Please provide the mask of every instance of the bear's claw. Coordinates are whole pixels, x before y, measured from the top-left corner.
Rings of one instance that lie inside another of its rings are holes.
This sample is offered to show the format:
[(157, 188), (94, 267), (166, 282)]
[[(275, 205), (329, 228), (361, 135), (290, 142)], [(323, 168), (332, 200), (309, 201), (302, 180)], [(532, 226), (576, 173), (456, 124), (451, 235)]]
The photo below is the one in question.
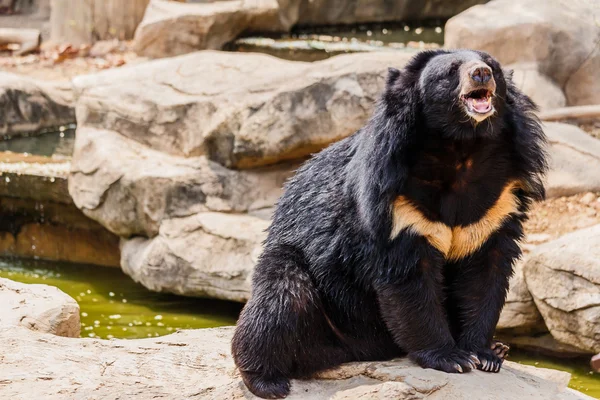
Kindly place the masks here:
[(496, 373), (500, 371), (502, 365), (505, 358), (508, 356), (509, 346), (497, 341), (491, 343), (490, 349), (486, 349), (479, 351), (477, 355), (481, 363), (478, 367), (479, 370), (487, 372), (492, 372)]
[(477, 367), (477, 362), (473, 355), (457, 348), (439, 348), (441, 349), (425, 350), (410, 354), (410, 357), (422, 367), (435, 369), (450, 373), (461, 373), (468, 372)]
[(510, 347), (501, 342), (497, 341), (494, 341), (491, 346), (491, 348), (498, 357), (504, 360), (507, 356), (510, 349)]

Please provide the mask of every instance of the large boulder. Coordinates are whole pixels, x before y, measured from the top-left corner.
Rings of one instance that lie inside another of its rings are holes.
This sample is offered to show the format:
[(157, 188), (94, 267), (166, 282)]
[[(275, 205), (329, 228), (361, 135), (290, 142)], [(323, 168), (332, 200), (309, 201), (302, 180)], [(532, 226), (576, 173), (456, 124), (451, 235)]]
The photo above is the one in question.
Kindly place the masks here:
[(524, 267), (524, 272), (527, 285), (542, 316), (552, 336), (559, 341), (590, 353), (600, 352), (600, 224), (596, 226), (565, 235), (560, 238), (537, 247), (530, 255)]
[[(41, 398), (46, 399), (83, 398), (190, 399), (256, 399), (243, 385), (230, 354), (233, 327), (182, 331), (159, 338), (128, 340), (79, 339), (56, 336), (59, 330), (47, 328), (59, 321), (72, 321), (68, 324), (79, 328), (78, 308), (74, 300), (57, 289), (44, 285), (27, 285), (0, 278), (0, 301), (4, 305), (0, 319), (0, 340), (2, 344), (0, 370), (1, 377), (0, 398)], [(350, 363), (322, 373), (310, 380), (294, 381), (289, 399), (380, 399), (384, 398), (407, 399), (441, 398), (449, 400), (465, 399), (477, 393), (480, 400), (534, 399), (585, 400), (590, 398), (566, 387), (570, 377), (568, 373), (506, 362), (498, 375), (476, 371), (462, 375), (422, 369), (405, 359), (383, 362)], [(78, 316), (65, 318), (65, 310), (71, 310), (66, 314)]]
[(550, 170), (548, 174), (546, 187), (548, 197), (568, 196), (579, 193), (600, 191), (600, 144), (600, 140), (594, 138), (576, 126), (568, 124), (548, 122), (544, 124), (544, 131), (548, 137), (550, 162)]
[[(124, 340), (71, 339), (33, 332), (17, 327), (1, 327), (2, 352), (0, 398), (41, 398), (45, 399), (86, 398), (184, 399), (199, 398), (208, 400), (237, 399), (258, 399), (245, 388), (234, 365), (230, 352), (233, 328), (222, 328), (182, 331), (160, 338)], [(465, 374), (449, 374), (430, 369), (425, 370), (404, 359), (385, 362), (350, 363), (322, 374), (317, 379), (293, 381), (289, 400), (312, 399), (316, 400), (393, 399), (403, 400), (430, 399), (459, 400), (475, 396), (481, 400), (588, 400), (592, 398), (566, 387), (569, 377), (569, 373), (505, 362), (501, 372), (493, 374), (478, 371)]]
[(77, 92), (77, 119), (79, 126), (109, 129), (163, 152), (186, 157), (204, 155), (226, 167), (241, 168), (270, 164), (283, 160), (302, 157), (350, 134), (360, 127), (369, 116), (374, 102), (382, 88), (388, 66), (402, 67), (411, 56), (403, 53), (388, 52), (345, 55), (314, 63), (287, 61), (264, 55), (205, 51), (187, 55), (75, 78), (73, 82)]
[(290, 26), (280, 22), (278, 5), (276, 0), (231, 0), (190, 3), (183, 3), (167, 0), (151, 0), (147, 8), (143, 19), (136, 30), (133, 43), (134, 50), (141, 55), (152, 57), (169, 57), (184, 54), (203, 49), (221, 49), (223, 45), (231, 41), (246, 31), (286, 31)]
[(189, 158), (170, 155), (147, 147), (114, 131), (83, 127), (78, 128), (69, 182), (69, 192), (78, 208), (91, 218), (99, 222), (112, 232), (123, 237), (138, 235), (149, 237), (157, 235), (162, 221), (167, 219), (188, 216), (201, 212), (243, 213), (257, 211), (272, 206), (281, 193), (281, 188), (286, 178), (290, 176), (293, 164), (242, 171), (230, 170), (202, 156)]
[(206, 212), (183, 218), (179, 218), (163, 221), (158, 235), (150, 239), (138, 237), (122, 241), (122, 269), (135, 280), (151, 290), (195, 296), (215, 298), (242, 302), (248, 300), (250, 296), (252, 271), (262, 248), (261, 244), (270, 221), (249, 215)]
[(511, 278), (509, 285), (509, 291), (507, 296), (505, 305), (501, 313), (497, 328), (499, 331), (516, 333), (520, 334), (541, 332), (546, 330), (543, 320), (526, 285), (523, 272), (523, 261), (518, 261), (514, 267), (514, 274)]
[(68, 82), (42, 82), (19, 75), (0, 72), (0, 136), (11, 136), (34, 132), (50, 128), (57, 128), (63, 125), (67, 125), (75, 122), (75, 115), (72, 90)]
[(540, 72), (536, 63), (523, 63), (507, 65), (506, 70), (512, 70), (513, 74), (512, 79), (517, 87), (531, 98), (541, 110), (560, 108), (566, 106), (566, 98), (561, 88), (549, 78)]
[(583, 0), (493, 0), (486, 4), (473, 7), (449, 20), (446, 25), (445, 36), (445, 46), (453, 48), (472, 48), (486, 51), (496, 57), (505, 65), (524, 62), (532, 62), (537, 64), (541, 74), (550, 78), (556, 85), (564, 90), (568, 105), (600, 104), (600, 52), (598, 46), (600, 8), (595, 1)]
[[(0, 278), (0, 303), (2, 307), (0, 313), (0, 326), (4, 327), (11, 326), (21, 326), (35, 331), (68, 337), (79, 337), (80, 331), (80, 324), (79, 307), (76, 301), (55, 287), (44, 285), (27, 285)], [(0, 357), (5, 356), (1, 353)]]

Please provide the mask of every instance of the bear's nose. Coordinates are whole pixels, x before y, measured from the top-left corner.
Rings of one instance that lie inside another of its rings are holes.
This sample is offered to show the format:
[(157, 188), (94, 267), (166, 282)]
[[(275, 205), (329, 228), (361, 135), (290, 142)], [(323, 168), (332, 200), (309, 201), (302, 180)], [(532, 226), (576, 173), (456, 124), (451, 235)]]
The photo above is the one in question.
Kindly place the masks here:
[(490, 68), (486, 66), (479, 66), (474, 68), (471, 72), (471, 77), (475, 82), (480, 83), (487, 83), (491, 78), (492, 73), (491, 68)]

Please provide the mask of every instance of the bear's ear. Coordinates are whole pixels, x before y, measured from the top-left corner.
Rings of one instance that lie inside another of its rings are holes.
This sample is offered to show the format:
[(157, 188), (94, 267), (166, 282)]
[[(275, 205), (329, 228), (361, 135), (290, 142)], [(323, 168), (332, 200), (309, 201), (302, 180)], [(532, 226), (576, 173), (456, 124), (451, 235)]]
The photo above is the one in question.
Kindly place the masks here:
[(396, 68), (392, 67), (388, 68), (388, 74), (387, 78), (386, 83), (388, 87), (392, 86), (400, 76), (401, 75), (401, 71), (400, 70)]

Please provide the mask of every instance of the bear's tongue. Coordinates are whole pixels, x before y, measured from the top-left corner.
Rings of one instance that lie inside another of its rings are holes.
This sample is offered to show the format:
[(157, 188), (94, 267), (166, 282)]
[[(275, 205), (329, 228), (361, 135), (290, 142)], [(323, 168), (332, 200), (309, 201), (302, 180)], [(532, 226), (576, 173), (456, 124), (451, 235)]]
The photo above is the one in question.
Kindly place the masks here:
[(469, 98), (468, 101), (472, 109), (479, 113), (485, 113), (491, 110), (491, 97), (486, 97), (484, 98)]

